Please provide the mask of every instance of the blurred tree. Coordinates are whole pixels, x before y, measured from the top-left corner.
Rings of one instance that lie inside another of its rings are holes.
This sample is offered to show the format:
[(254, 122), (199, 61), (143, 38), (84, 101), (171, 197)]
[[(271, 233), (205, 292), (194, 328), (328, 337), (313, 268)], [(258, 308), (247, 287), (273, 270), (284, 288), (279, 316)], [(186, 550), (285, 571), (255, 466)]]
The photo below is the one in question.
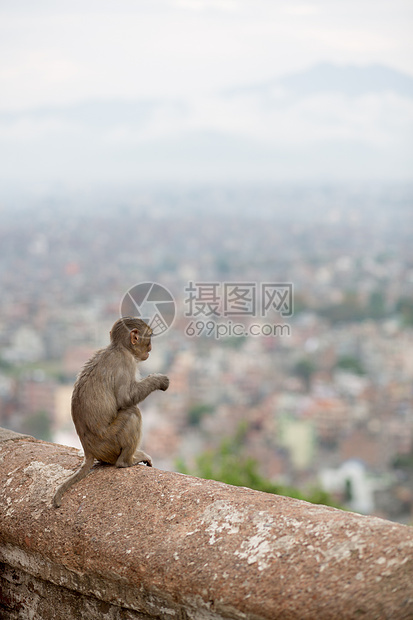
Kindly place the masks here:
[(23, 422), (21, 428), (21, 432), (31, 435), (38, 439), (46, 441), (52, 441), (51, 424), (50, 417), (48, 413), (44, 411), (40, 411), (26, 418)]
[(353, 490), (353, 485), (351, 479), (347, 478), (346, 478), (345, 482), (344, 499), (347, 505), (349, 503), (353, 500), (354, 497)]
[(325, 307), (318, 310), (319, 314), (320, 314), (333, 323), (342, 322), (348, 322), (359, 321), (365, 318), (365, 308), (363, 308), (358, 297), (358, 294), (354, 291), (345, 291), (343, 300), (340, 303)]
[(307, 303), (304, 295), (299, 293), (295, 293), (294, 296), (294, 314), (297, 315), (301, 312), (305, 312), (308, 308), (308, 304)]
[(372, 292), (367, 303), (362, 303), (357, 293), (353, 291), (345, 291), (343, 300), (340, 303), (318, 309), (319, 314), (327, 319), (332, 323), (343, 322), (356, 322), (368, 319), (377, 320), (385, 317), (389, 314), (386, 308), (386, 300), (382, 291), (378, 290)]
[(381, 291), (373, 291), (370, 296), (369, 303), (366, 312), (367, 318), (376, 319), (380, 319), (385, 317), (387, 313), (386, 310), (386, 301), (384, 296)]
[(0, 357), (0, 370), (7, 373), (9, 371), (13, 368), (12, 364), (5, 360)]
[(409, 470), (413, 473), (413, 448), (409, 453), (396, 455), (392, 461), (392, 467), (396, 469), (405, 469)]
[(296, 363), (293, 369), (293, 373), (301, 379), (302, 379), (305, 385), (307, 391), (309, 391), (311, 384), (311, 380), (314, 373), (316, 369), (315, 365), (310, 359), (306, 358), (302, 358)]
[(217, 449), (203, 452), (197, 457), (194, 471), (189, 471), (184, 462), (180, 460), (177, 464), (178, 471), (206, 479), (215, 480), (236, 486), (242, 486), (261, 491), (308, 501), (315, 504), (322, 504), (336, 507), (340, 507), (331, 497), (328, 493), (317, 487), (310, 489), (306, 494), (296, 488), (274, 483), (262, 476), (258, 470), (258, 465), (256, 461), (243, 453), (247, 431), (247, 424), (241, 424), (234, 436), (223, 440)]
[(396, 310), (400, 315), (403, 322), (405, 326), (413, 326), (413, 298), (404, 297), (406, 298), (400, 298), (396, 306)]
[(188, 421), (189, 425), (194, 426), (198, 426), (201, 420), (204, 415), (212, 413), (214, 409), (212, 405), (205, 403), (198, 403), (191, 406), (188, 411)]
[(356, 358), (352, 356), (341, 356), (338, 360), (335, 367), (344, 370), (348, 370), (348, 371), (358, 375), (365, 375), (366, 372), (360, 361)]
[(223, 346), (235, 349), (239, 349), (243, 346), (247, 339), (247, 337), (245, 336), (227, 336), (229, 337), (222, 338), (220, 341), (221, 346)]

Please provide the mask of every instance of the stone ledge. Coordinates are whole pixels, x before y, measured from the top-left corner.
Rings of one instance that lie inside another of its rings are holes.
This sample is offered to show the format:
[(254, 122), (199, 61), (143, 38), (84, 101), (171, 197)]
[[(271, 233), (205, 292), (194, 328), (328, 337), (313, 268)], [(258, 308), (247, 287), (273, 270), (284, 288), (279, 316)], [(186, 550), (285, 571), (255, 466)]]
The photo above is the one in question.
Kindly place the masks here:
[(70, 489), (57, 510), (52, 507), (51, 500), (57, 485), (81, 464), (81, 458), (76, 450), (22, 436), (10, 436), (0, 446), (0, 559), (3, 563), (1, 582), (0, 615), (7, 619), (22, 618), (41, 619), (70, 617), (120, 619), (130, 618), (189, 619), (231, 618), (301, 620), (312, 619), (396, 618), (400, 620), (413, 618), (413, 528), (300, 501), (141, 466), (125, 469), (96, 465), (88, 477)]
[(20, 440), (24, 438), (27, 438), (34, 439), (33, 437), (15, 432), (8, 429), (2, 428), (0, 426), (0, 442), (15, 440)]

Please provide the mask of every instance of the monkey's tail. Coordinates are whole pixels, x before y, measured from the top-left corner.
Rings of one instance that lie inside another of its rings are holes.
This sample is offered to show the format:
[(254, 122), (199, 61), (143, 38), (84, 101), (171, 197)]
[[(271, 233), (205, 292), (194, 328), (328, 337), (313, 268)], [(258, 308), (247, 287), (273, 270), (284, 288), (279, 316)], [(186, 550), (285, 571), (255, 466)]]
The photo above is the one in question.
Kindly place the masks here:
[(58, 488), (53, 498), (53, 504), (55, 508), (60, 507), (63, 494), (74, 484), (79, 481), (86, 477), (94, 463), (94, 457), (91, 455), (85, 455), (85, 459), (83, 465), (61, 485)]

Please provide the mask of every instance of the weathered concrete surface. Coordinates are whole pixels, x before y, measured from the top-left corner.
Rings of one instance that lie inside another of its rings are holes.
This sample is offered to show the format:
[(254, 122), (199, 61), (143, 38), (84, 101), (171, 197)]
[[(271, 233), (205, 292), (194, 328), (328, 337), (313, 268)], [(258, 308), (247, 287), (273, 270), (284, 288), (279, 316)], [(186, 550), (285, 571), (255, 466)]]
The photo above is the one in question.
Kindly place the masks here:
[(23, 437), (0, 442), (0, 558), (4, 565), (0, 614), (6, 618), (129, 618), (192, 619), (227, 618), (315, 620), (362, 618), (413, 619), (413, 528), (303, 502), (140, 466), (128, 469), (97, 466), (86, 479), (70, 489), (57, 510), (52, 507), (51, 500), (57, 485), (79, 465), (81, 460), (76, 450)]

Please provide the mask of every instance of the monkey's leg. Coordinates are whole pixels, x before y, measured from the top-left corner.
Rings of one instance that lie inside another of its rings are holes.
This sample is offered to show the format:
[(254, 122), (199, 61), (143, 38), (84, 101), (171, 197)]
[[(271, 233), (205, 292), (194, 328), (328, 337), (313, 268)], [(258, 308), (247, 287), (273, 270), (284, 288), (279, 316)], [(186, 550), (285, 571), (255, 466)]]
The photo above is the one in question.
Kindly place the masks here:
[(85, 454), (85, 459), (83, 464), (80, 469), (67, 479), (62, 485), (58, 487), (53, 499), (53, 504), (55, 508), (60, 507), (62, 497), (69, 487), (86, 477), (94, 463), (94, 456), (90, 454)]
[(140, 462), (145, 462), (148, 466), (152, 466), (152, 461), (151, 457), (141, 450), (138, 450), (141, 436), (141, 426), (142, 422), (141, 413), (138, 407), (134, 406), (119, 413), (115, 421), (112, 426), (116, 429), (116, 441), (119, 446), (121, 451), (115, 463), (116, 467), (127, 467), (138, 464)]

